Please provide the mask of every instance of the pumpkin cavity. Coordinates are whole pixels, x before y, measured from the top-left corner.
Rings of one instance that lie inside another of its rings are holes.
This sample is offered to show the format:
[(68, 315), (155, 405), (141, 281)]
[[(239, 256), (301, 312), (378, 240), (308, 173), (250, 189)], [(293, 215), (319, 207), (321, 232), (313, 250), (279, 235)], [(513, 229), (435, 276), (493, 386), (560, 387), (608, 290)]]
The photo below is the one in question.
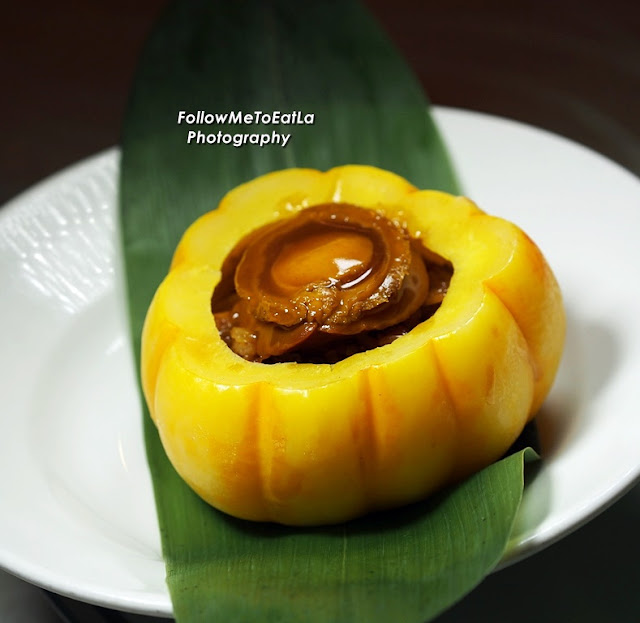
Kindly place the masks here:
[(239, 241), (223, 263), (221, 280), (211, 298), (211, 308), (220, 336), (234, 352), (248, 361), (270, 363), (291, 361), (302, 363), (335, 363), (354, 354), (390, 343), (433, 315), (440, 305), (448, 289), (453, 271), (451, 263), (423, 246), (420, 240), (411, 238), (405, 229), (376, 211), (342, 203), (327, 203), (302, 210), (294, 216), (273, 222), (255, 230)]

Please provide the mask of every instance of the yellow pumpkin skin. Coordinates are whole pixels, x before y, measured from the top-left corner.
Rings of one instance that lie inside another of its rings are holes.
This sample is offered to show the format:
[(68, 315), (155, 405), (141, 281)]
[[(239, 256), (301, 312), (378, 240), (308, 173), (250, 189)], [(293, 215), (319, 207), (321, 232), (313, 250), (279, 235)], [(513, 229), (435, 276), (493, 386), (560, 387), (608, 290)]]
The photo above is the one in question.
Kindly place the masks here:
[[(142, 381), (145, 398), (170, 460), (183, 479), (207, 502), (226, 513), (245, 519), (299, 525), (338, 523), (370, 511), (410, 503), (497, 460), (510, 446), (541, 405), (552, 384), (564, 345), (565, 319), (559, 287), (540, 250), (516, 225), (486, 214), (466, 198), (417, 189), (397, 175), (368, 166), (342, 166), (326, 172), (295, 168), (262, 176), (231, 191), (215, 211), (205, 214), (186, 231), (175, 253), (170, 272), (157, 291), (147, 315), (142, 338)], [(344, 202), (376, 210), (403, 224), (412, 236), (453, 264), (454, 272), (447, 295), (436, 314), (390, 344), (352, 356), (336, 364), (250, 363), (232, 352), (220, 337), (210, 308), (211, 295), (220, 278), (220, 265), (239, 239), (263, 224), (286, 217), (306, 207), (327, 202)]]

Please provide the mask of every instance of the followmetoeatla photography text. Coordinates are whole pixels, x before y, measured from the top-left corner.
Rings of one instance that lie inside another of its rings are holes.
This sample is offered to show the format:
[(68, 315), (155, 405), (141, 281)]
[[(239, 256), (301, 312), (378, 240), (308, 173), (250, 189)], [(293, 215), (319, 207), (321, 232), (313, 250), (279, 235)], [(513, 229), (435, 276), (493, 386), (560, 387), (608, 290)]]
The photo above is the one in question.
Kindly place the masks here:
[[(315, 114), (296, 110), (282, 112), (278, 110), (266, 112), (260, 110), (248, 111), (231, 111), (211, 113), (203, 110), (193, 111), (179, 110), (177, 117), (178, 125), (189, 126), (186, 136), (186, 143), (192, 144), (227, 145), (238, 148), (247, 145), (254, 145), (261, 148), (270, 145), (277, 145), (283, 148), (287, 146), (292, 138), (294, 126), (303, 126), (315, 124)], [(229, 126), (245, 126), (236, 132), (230, 131)], [(204, 131), (194, 126), (210, 126)], [(277, 126), (270, 131), (266, 131), (270, 126)], [(224, 129), (216, 129), (215, 126), (224, 126)]]

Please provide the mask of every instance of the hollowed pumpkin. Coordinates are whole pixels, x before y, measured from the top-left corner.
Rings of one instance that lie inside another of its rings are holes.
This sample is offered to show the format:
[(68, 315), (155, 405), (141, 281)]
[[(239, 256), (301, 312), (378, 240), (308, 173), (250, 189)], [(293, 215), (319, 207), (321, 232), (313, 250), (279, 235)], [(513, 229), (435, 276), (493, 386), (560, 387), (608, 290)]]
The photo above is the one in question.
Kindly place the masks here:
[[(410, 503), (495, 461), (507, 450), (541, 405), (553, 382), (563, 348), (565, 320), (559, 286), (539, 249), (516, 225), (486, 214), (467, 198), (418, 189), (394, 174), (367, 166), (342, 166), (326, 172), (295, 168), (262, 176), (229, 192), (216, 210), (202, 216), (185, 233), (176, 250), (169, 274), (159, 287), (148, 312), (142, 336), (142, 378), (145, 397), (167, 453), (178, 473), (206, 502), (236, 517), (295, 525), (337, 523), (373, 510)], [(423, 277), (417, 275), (406, 246), (419, 249), (426, 261), (430, 294), (422, 305), (439, 305), (436, 312), (382, 345), (327, 363), (249, 361), (229, 347), (213, 314), (229, 300), (248, 299), (240, 308), (251, 330), (256, 319), (274, 332), (299, 332), (286, 337), (295, 348), (321, 331), (348, 336), (381, 314), (398, 320), (385, 306), (401, 303), (403, 279), (423, 284), (410, 286), (425, 296)], [(405, 236), (389, 245), (407, 259), (381, 258), (378, 239), (355, 229), (332, 238), (328, 228), (305, 233), (314, 239), (296, 247), (296, 234), (287, 234), (288, 246), (269, 243), (270, 230), (294, 231), (304, 209), (320, 214), (327, 206), (346, 205), (370, 211), (363, 221), (391, 223)], [(317, 284), (323, 265), (340, 288), (362, 277), (368, 261), (374, 268), (389, 261), (399, 286), (389, 295), (371, 283), (370, 295), (381, 297), (375, 306), (350, 299), (345, 287), (329, 306), (315, 306), (315, 297), (298, 296), (306, 275)], [(336, 264), (327, 254), (333, 249), (350, 261)], [(249, 254), (265, 259), (251, 270)], [(305, 265), (305, 251), (318, 254)], [(285, 319), (274, 327), (274, 314)], [(442, 258), (454, 271), (444, 270)]]

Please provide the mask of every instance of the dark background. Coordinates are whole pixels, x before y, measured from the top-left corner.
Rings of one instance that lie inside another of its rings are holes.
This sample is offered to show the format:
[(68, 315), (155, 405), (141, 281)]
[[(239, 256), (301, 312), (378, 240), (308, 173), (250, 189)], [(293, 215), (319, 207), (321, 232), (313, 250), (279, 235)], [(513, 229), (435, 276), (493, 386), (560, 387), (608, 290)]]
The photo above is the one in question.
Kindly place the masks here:
[[(525, 121), (568, 137), (596, 149), (640, 175), (640, 16), (635, 0), (547, 0), (515, 2), (470, 0), (430, 2), (367, 0), (370, 7), (414, 69), (433, 103), (477, 110)], [(118, 143), (121, 121), (139, 50), (165, 1), (155, 0), (95, 2), (36, 0), (18, 3), (5, 10), (0, 27), (0, 78), (2, 86), (0, 101), (0, 205), (44, 177), (91, 154)], [(584, 528), (533, 557), (490, 577), (475, 591), (438, 620), (444, 623), (463, 621), (532, 621), (640, 622), (640, 536), (640, 487), (636, 488)]]

